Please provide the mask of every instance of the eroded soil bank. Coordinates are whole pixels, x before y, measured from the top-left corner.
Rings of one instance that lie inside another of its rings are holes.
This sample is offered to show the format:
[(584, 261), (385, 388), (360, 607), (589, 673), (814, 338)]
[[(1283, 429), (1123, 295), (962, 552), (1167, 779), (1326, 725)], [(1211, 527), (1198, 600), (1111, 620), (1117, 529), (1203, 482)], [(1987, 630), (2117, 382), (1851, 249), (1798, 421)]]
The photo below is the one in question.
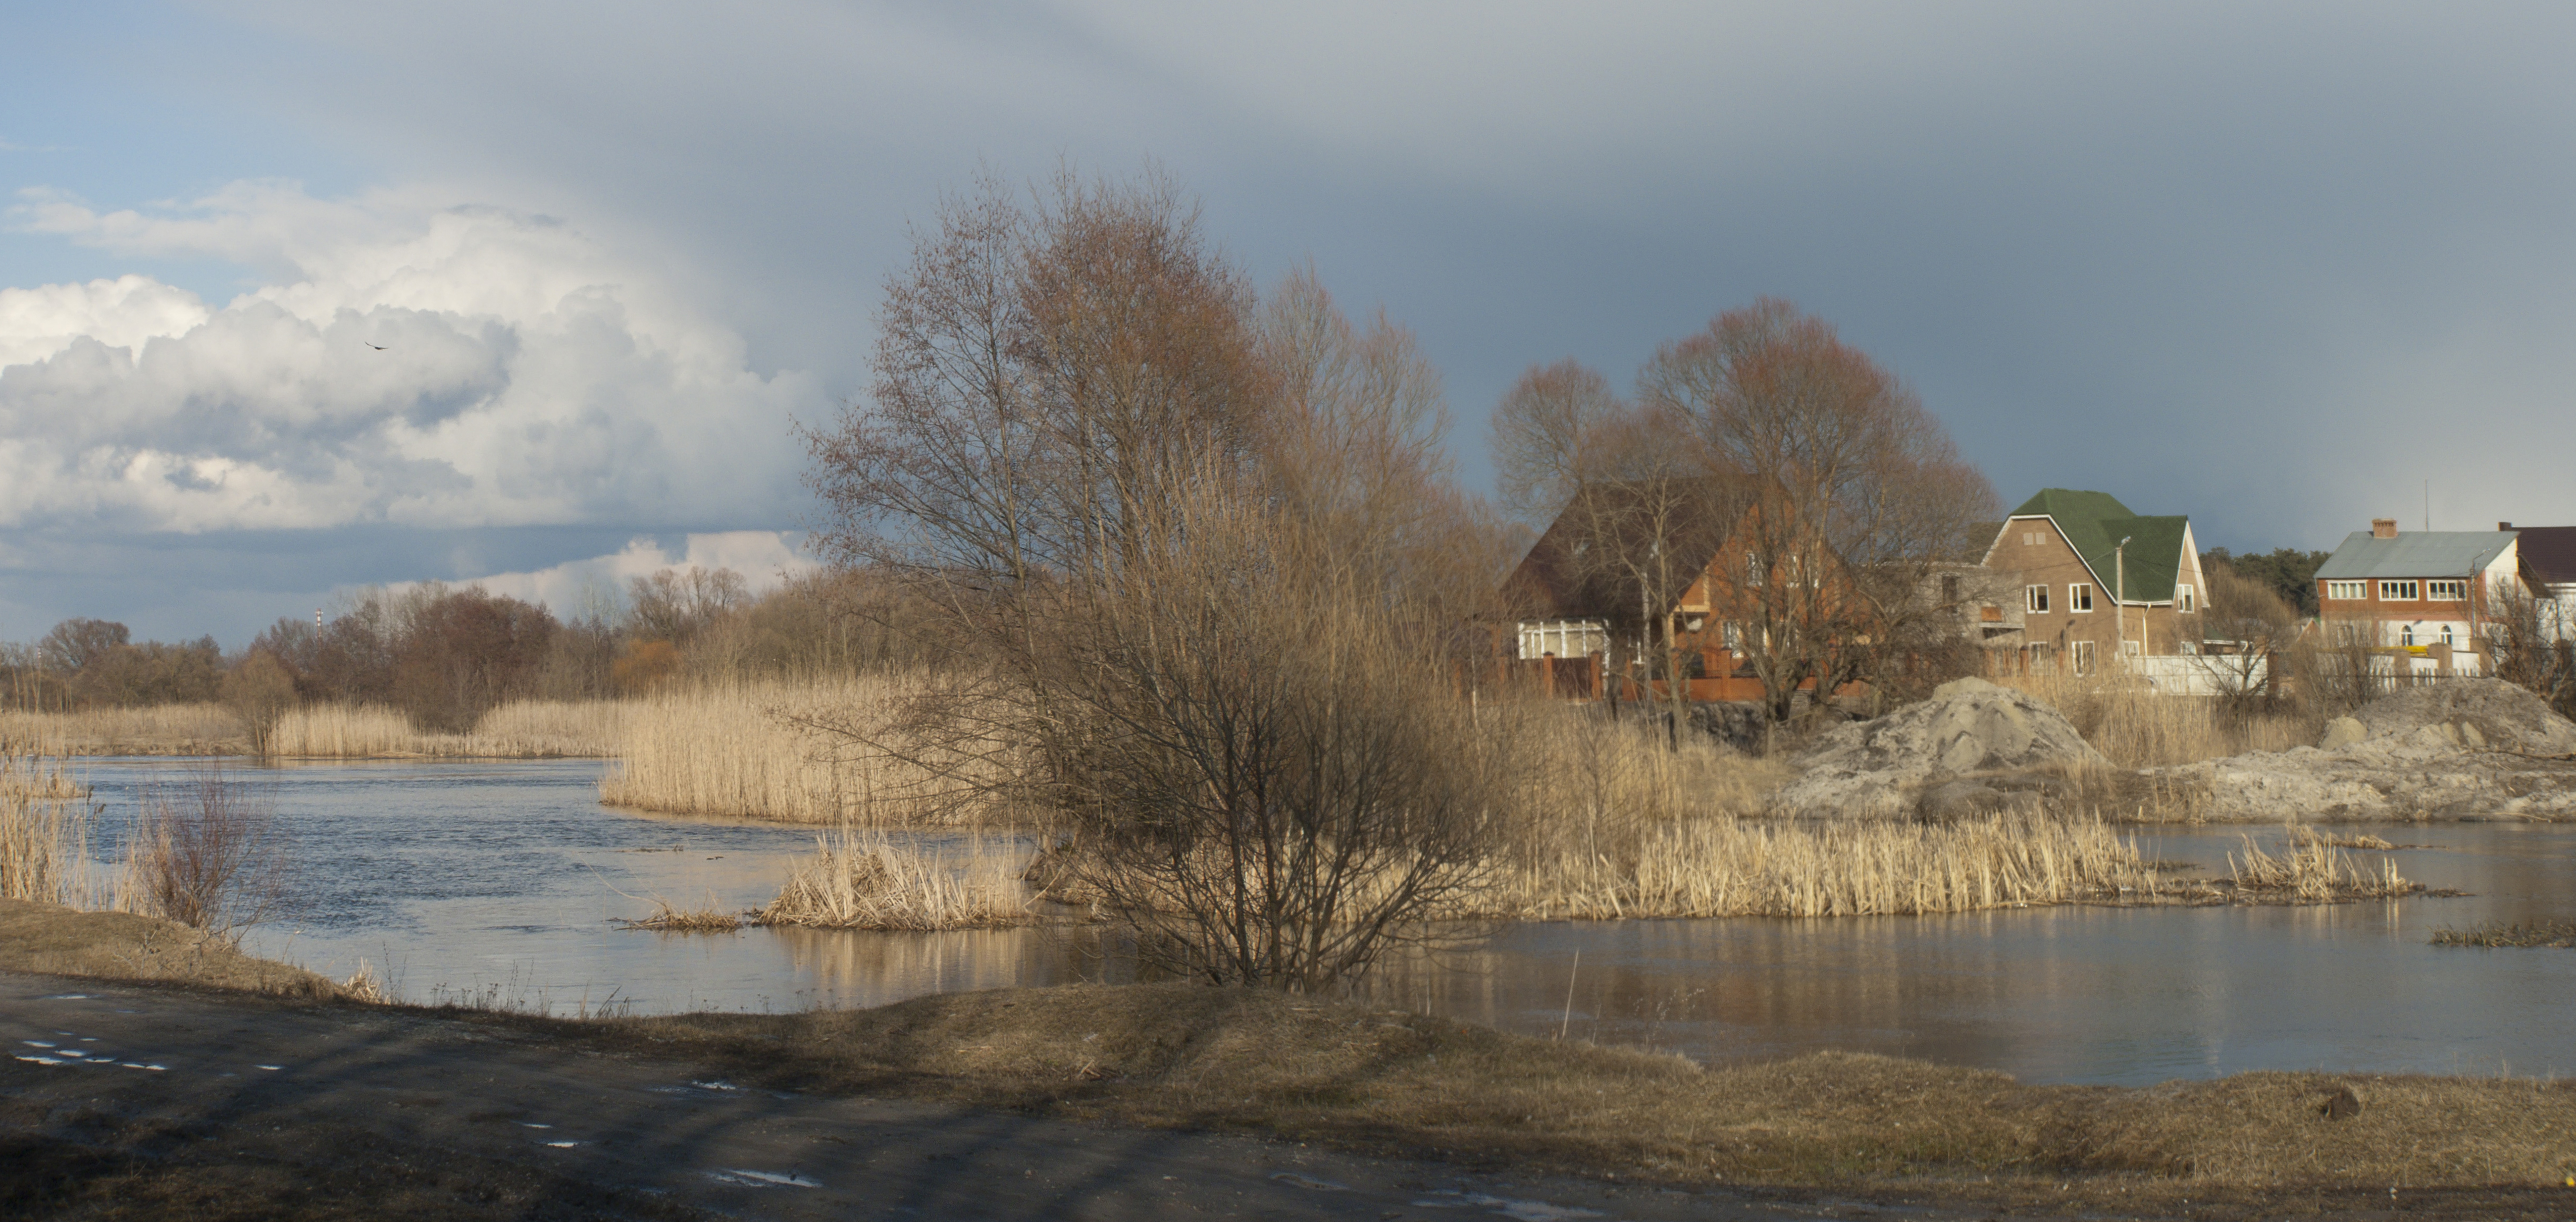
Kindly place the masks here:
[(14, 974), (0, 977), (0, 1113), (6, 1116), (0, 1211), (13, 1216), (694, 1216), (702, 1211), (799, 1217), (910, 1209), (920, 1216), (1157, 1217), (1193, 1212), (1387, 1219), (1509, 1213), (1514, 1203), (1637, 1218), (1806, 1216), (1862, 1201), (1927, 1209), (1927, 1216), (2363, 1217), (2395, 1207), (2412, 1217), (2561, 1217), (2576, 1203), (2576, 1085), (2535, 1081), (2262, 1073), (2148, 1088), (2030, 1087), (1996, 1073), (1840, 1053), (1713, 1069), (1671, 1057), (1518, 1037), (1422, 1016), (1186, 984), (945, 994), (876, 1010), (572, 1022)]

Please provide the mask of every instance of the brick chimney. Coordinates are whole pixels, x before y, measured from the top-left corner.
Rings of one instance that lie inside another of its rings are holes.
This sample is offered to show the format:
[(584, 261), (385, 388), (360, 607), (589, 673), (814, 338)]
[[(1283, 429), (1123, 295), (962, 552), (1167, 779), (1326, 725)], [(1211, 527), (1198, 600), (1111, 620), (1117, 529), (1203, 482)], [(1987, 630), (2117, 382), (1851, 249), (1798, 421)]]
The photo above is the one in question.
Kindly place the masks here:
[(2515, 529), (2510, 521), (2499, 521), (2497, 525), (2497, 531), (2502, 532), (2512, 531)]
[(2372, 523), (2372, 533), (2374, 538), (2381, 539), (2394, 539), (2397, 535), (2397, 521), (2392, 518), (2373, 518)]

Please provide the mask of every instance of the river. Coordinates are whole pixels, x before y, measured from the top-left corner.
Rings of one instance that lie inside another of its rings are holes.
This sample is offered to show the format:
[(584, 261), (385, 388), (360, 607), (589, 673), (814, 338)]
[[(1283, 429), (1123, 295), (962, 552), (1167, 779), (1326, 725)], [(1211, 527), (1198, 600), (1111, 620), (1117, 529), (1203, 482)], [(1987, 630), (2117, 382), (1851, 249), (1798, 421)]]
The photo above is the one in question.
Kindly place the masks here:
[[(1716, 1062), (1840, 1048), (1991, 1068), (2034, 1082), (2139, 1084), (2260, 1069), (2544, 1075), (2576, 1072), (2576, 951), (2449, 949), (2428, 944), (2435, 926), (2576, 916), (2576, 827), (2504, 824), (2336, 828), (2436, 846), (2394, 853), (2408, 879), (2474, 894), (2331, 906), (2126, 909), (2076, 906), (1928, 917), (1550, 922), (1507, 926), (1478, 946), (1394, 957), (1367, 981), (1367, 999), (1533, 1034), (1660, 1048)], [(774, 895), (794, 854), (812, 850), (813, 829), (641, 815), (600, 806), (598, 761), (350, 762), (226, 770), (270, 802), (294, 852), (289, 907), (248, 934), (246, 949), (345, 978), (364, 957), (404, 1001), (471, 1000), (573, 1014), (870, 1006), (937, 991), (1125, 978), (1126, 969), (1093, 929), (1061, 928), (910, 934), (754, 929), (719, 935), (664, 935), (616, 928), (663, 898), (683, 907), (751, 908)], [(182, 796), (201, 762), (112, 758), (77, 765), (104, 810), (92, 843), (102, 857), (146, 795)], [(2149, 858), (2220, 865), (2243, 829), (2138, 833)], [(923, 838), (963, 851), (957, 836)]]

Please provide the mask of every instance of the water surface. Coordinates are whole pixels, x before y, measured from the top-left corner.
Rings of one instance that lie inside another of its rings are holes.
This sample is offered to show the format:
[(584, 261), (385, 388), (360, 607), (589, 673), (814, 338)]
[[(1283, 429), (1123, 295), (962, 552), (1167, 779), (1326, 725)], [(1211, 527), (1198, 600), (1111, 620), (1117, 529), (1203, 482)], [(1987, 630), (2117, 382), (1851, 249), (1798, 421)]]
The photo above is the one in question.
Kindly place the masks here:
[[(1999, 1069), (2031, 1081), (2140, 1083), (2262, 1069), (2546, 1075), (2576, 1072), (2576, 951), (2441, 949), (2428, 944), (2434, 926), (2576, 915), (2576, 827), (2479, 824), (2336, 829), (2440, 846), (2394, 853), (2406, 877), (2476, 895), (2315, 907), (2049, 908), (1930, 917), (1559, 922), (1508, 926), (1477, 947), (1394, 957), (1364, 987), (1370, 1000), (1525, 1032), (1651, 1046), (1719, 1062), (1842, 1048)], [(1131, 976), (1094, 931), (1057, 929), (907, 934), (755, 929), (727, 935), (662, 935), (617, 929), (611, 919), (649, 914), (656, 895), (688, 907), (749, 908), (774, 896), (792, 855), (812, 849), (811, 829), (643, 816), (597, 804), (598, 761), (337, 764), (230, 771), (265, 789), (297, 851), (296, 912), (251, 934), (249, 949), (345, 977), (364, 956), (409, 1000), (476, 997), (570, 1014), (612, 1005), (639, 1013), (874, 1005), (939, 991)], [(107, 808), (102, 845), (147, 790), (185, 785), (197, 764), (157, 760), (94, 760), (80, 766)], [(2149, 857), (2221, 865), (2239, 830), (2140, 834)]]

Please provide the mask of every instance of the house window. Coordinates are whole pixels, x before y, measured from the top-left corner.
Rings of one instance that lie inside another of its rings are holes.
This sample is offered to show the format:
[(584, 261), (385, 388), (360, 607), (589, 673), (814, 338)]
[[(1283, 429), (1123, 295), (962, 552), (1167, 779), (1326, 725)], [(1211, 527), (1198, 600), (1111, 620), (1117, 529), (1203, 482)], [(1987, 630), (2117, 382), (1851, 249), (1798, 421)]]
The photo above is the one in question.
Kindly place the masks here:
[(2426, 599), (2434, 601), (2463, 601), (2465, 597), (2465, 580), (2434, 580), (2426, 583)]
[(2177, 610), (2181, 613), (2193, 613), (2197, 610), (2195, 589), (2187, 584), (2177, 585), (2176, 600)]
[(2035, 643), (2028, 646), (2030, 671), (2034, 674), (2055, 674), (2055, 661), (2051, 645), (2044, 643)]
[(2096, 644), (2091, 641), (2076, 641), (2071, 643), (2070, 649), (2074, 674), (2079, 677), (2092, 676), (2096, 671)]
[(2444, 623), (2440, 631), (2440, 643), (2446, 647), (2455, 645), (2453, 626)]
[(1558, 658), (1584, 657), (1607, 651), (1609, 647), (1606, 622), (1594, 620), (1554, 620), (1550, 621), (1521, 621), (1518, 627), (1518, 656), (1525, 661), (1551, 655)]
[(1757, 553), (1747, 553), (1745, 558), (1746, 586), (1758, 587), (1764, 584), (1764, 569)]
[(2413, 580), (2383, 580), (2378, 583), (2378, 596), (2381, 601), (2417, 601), (2420, 596), (2420, 583)]
[(1725, 648), (1730, 651), (1741, 652), (1743, 648), (1743, 627), (1737, 622), (1726, 622), (1723, 626), (1723, 640)]
[(2327, 582), (2326, 598), (2336, 600), (2362, 600), (2367, 598), (2367, 582), (2356, 580), (2336, 580)]
[(2089, 613), (2093, 608), (2092, 587), (2087, 583), (2072, 583), (2069, 587), (2069, 612), (2074, 613)]
[(2025, 588), (2026, 612), (2043, 613), (2049, 611), (2049, 588), (2044, 585), (2032, 585)]
[(1954, 605), (1958, 603), (1960, 586), (1958, 577), (1954, 575), (1944, 575), (1941, 579), (1941, 597), (1944, 605)]

